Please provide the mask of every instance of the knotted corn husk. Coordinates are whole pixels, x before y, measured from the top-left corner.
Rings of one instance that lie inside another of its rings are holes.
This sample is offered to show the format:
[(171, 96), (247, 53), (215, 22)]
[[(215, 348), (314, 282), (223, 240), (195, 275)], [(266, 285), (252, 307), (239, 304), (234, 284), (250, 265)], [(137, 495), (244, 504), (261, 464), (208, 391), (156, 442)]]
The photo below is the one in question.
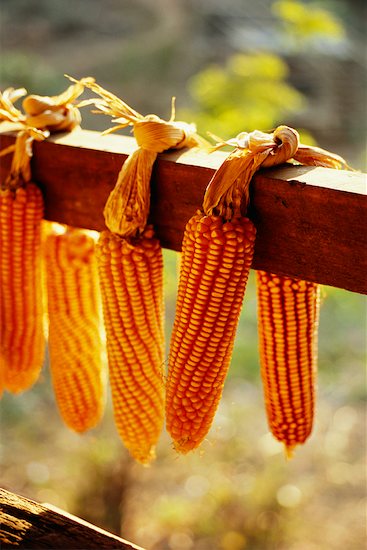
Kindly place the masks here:
[(79, 82), (100, 96), (93, 101), (97, 109), (95, 112), (113, 117), (112, 123), (116, 125), (102, 133), (105, 135), (131, 125), (137, 144), (137, 149), (125, 161), (120, 171), (114, 188), (108, 198), (104, 208), (105, 223), (110, 231), (121, 236), (133, 236), (144, 231), (146, 225), (150, 207), (150, 182), (153, 165), (159, 153), (171, 149), (181, 149), (187, 147), (201, 146), (206, 142), (196, 132), (196, 125), (174, 120), (175, 116), (174, 101), (172, 105), (171, 119), (166, 121), (153, 114), (144, 116), (133, 109), (123, 101), (97, 84), (92, 78), (88, 77), (74, 82)]

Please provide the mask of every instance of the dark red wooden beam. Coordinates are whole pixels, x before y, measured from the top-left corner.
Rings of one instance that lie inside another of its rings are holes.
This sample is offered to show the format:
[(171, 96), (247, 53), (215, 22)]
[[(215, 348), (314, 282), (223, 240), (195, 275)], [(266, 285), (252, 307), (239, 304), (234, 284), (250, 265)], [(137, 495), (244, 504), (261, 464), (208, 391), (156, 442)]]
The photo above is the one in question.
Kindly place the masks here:
[[(366, 228), (367, 211), (366, 174), (320, 168), (293, 166), (283, 166), (261, 171), (255, 176), (252, 187), (250, 214), (258, 230), (253, 268), (318, 282), (361, 293), (367, 293)], [(102, 137), (96, 132), (80, 130), (69, 134), (57, 135), (42, 143), (35, 143), (32, 167), (34, 180), (40, 184), (44, 193), (47, 219), (75, 226), (98, 230), (104, 229), (103, 207), (123, 162), (135, 146), (133, 138), (113, 135)], [(201, 205), (204, 191), (215, 169), (219, 167), (228, 153), (218, 152), (211, 154), (191, 150), (161, 154), (154, 167), (152, 181), (151, 220), (164, 247), (179, 251), (185, 222)], [(1, 148), (11, 145), (15, 138), (10, 135), (3, 135)], [(3, 159), (3, 175), (9, 163)]]

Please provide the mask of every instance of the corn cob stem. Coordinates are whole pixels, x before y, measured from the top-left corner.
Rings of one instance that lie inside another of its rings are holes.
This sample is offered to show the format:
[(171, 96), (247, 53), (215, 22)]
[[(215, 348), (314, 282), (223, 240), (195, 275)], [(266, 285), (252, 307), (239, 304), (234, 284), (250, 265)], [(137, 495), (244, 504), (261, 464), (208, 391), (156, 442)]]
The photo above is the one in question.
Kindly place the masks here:
[(103, 382), (102, 347), (100, 332), (100, 306), (98, 289), (97, 266), (94, 254), (94, 239), (82, 230), (70, 230), (63, 234), (52, 234), (47, 236), (45, 244), (49, 324), (49, 342), (50, 364), (54, 389), (60, 412), (66, 424), (72, 429), (78, 432), (83, 432), (95, 426), (102, 417), (104, 406), (104, 386)]

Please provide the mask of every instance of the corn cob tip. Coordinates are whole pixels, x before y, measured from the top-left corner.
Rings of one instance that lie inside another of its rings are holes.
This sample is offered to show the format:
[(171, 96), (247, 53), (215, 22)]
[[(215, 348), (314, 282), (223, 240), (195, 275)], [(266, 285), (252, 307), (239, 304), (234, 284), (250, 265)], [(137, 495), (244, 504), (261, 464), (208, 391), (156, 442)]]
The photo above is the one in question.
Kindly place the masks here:
[(291, 460), (294, 456), (294, 450), (297, 444), (291, 445), (284, 444), (284, 453), (287, 460)]
[(176, 452), (182, 454), (186, 454), (195, 449), (198, 445), (192, 438), (188, 437), (185, 437), (173, 442), (173, 447)]
[(75, 411), (67, 410), (64, 403), (58, 405), (61, 406), (65, 409), (60, 413), (63, 421), (68, 428), (78, 435), (82, 435), (86, 432), (96, 427), (99, 423), (103, 414), (104, 406), (102, 403), (97, 404), (99, 405), (96, 411), (94, 406), (91, 411), (87, 410), (83, 411), (83, 416), (79, 416), (75, 415)]
[(142, 452), (141, 448), (134, 450), (135, 449), (130, 449), (130, 453), (133, 459), (138, 462), (143, 466), (146, 467), (150, 467), (152, 462), (156, 459), (156, 455), (155, 446), (151, 446), (147, 452)]
[(14, 395), (20, 394), (30, 389), (37, 381), (39, 377), (42, 366), (36, 371), (32, 372), (28, 372), (20, 373), (16, 372), (7, 374), (6, 382), (3, 387), (10, 393)]

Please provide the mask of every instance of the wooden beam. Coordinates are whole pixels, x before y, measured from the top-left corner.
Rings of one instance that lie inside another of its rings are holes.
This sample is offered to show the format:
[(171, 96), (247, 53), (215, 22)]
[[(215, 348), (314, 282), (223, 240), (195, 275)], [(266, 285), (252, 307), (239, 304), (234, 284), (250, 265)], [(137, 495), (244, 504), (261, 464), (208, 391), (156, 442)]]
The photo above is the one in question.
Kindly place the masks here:
[[(367, 212), (366, 174), (311, 167), (283, 166), (261, 171), (255, 176), (252, 188), (250, 215), (258, 229), (253, 267), (367, 294), (366, 226)], [(47, 219), (75, 226), (98, 230), (104, 229), (102, 209), (124, 160), (134, 148), (134, 140), (129, 137), (112, 135), (101, 137), (99, 133), (81, 130), (69, 134), (57, 135), (42, 143), (35, 143), (32, 170), (34, 178), (44, 190)], [(161, 154), (154, 167), (152, 180), (151, 220), (164, 247), (179, 251), (186, 221), (200, 207), (206, 186), (214, 172), (226, 158), (226, 153), (218, 152), (211, 154), (192, 150)], [(12, 144), (15, 137), (3, 134), (1, 148)], [(4, 161), (3, 174), (7, 167)]]
[(0, 537), (0, 547), (5, 550), (14, 548), (29, 549), (43, 549), (52, 550), (56, 549), (69, 550), (94, 549), (135, 550), (144, 550), (144, 549), (70, 514), (50, 505), (38, 503), (0, 488), (0, 504), (1, 514)]

